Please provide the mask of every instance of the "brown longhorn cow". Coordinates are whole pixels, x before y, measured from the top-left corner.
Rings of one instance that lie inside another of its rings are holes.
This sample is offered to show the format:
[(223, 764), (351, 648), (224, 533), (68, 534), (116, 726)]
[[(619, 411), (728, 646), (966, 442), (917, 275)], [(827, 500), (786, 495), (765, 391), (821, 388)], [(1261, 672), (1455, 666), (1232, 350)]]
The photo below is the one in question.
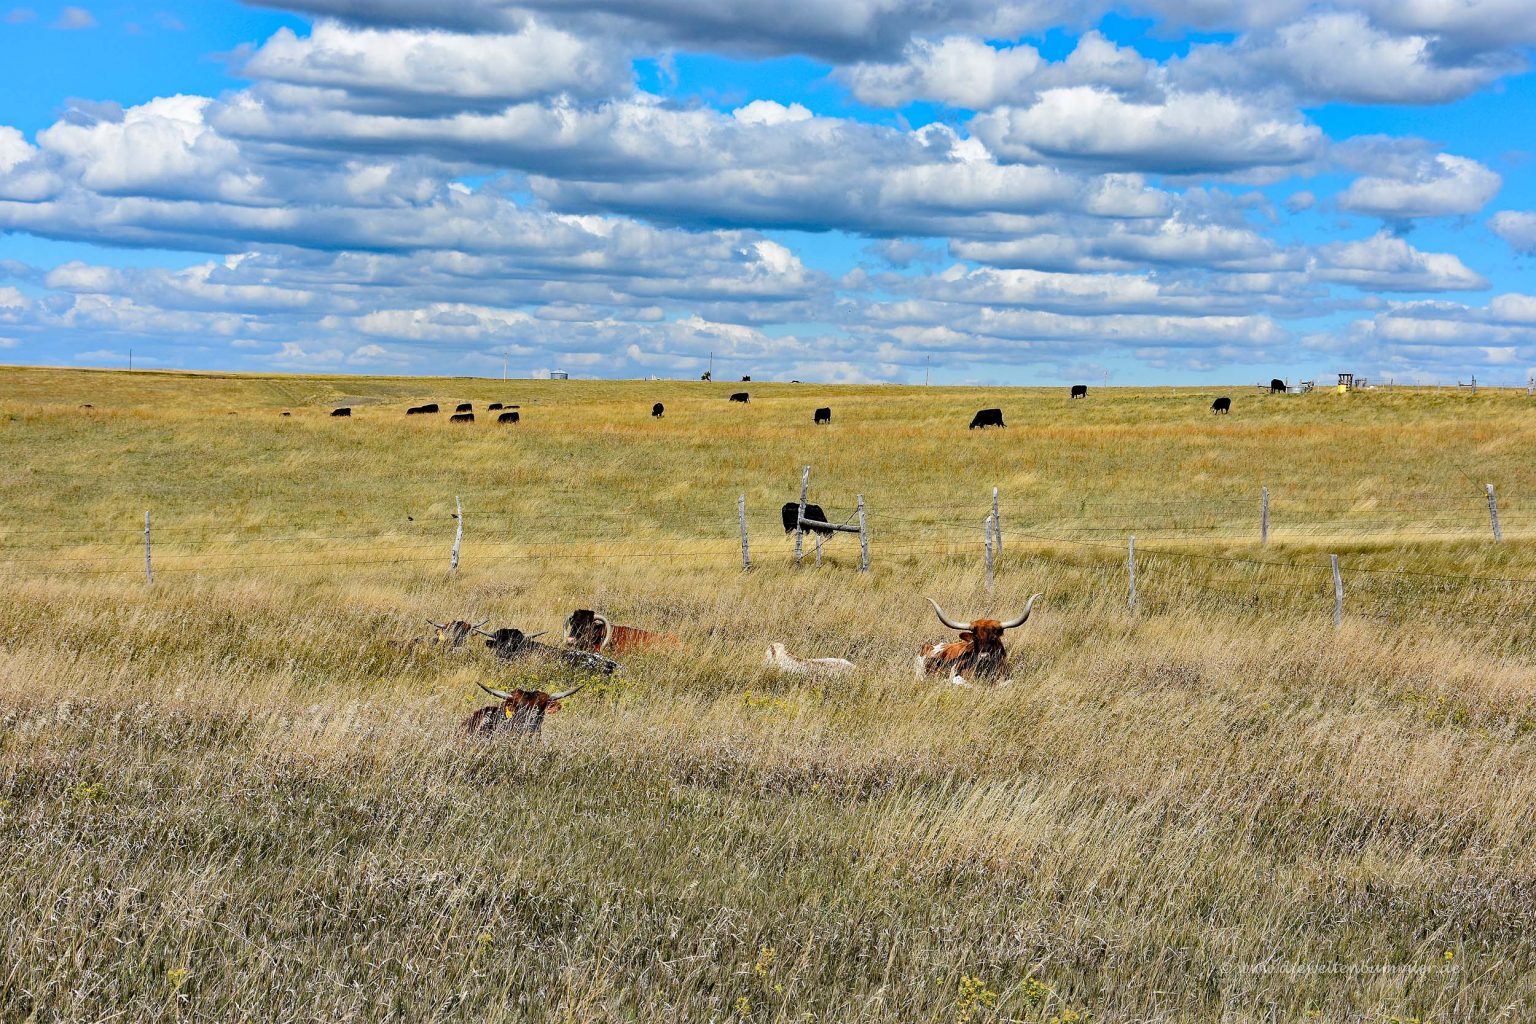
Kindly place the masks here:
[(675, 635), (650, 631), (634, 627), (611, 624), (605, 616), (589, 609), (577, 609), (565, 621), (565, 644), (576, 649), (604, 654), (624, 654), (648, 647), (677, 645), (681, 642)]
[(519, 690), (508, 692), (478, 684), (481, 689), (498, 699), (500, 703), (480, 708), (469, 716), (461, 726), (461, 732), (469, 736), (489, 737), (504, 732), (527, 736), (539, 735), (546, 714), (558, 710), (562, 701), (579, 692), (585, 683), (553, 695), (542, 691)]
[(928, 598), (940, 621), (947, 627), (960, 631), (960, 640), (924, 645), (916, 663), (918, 679), (932, 675), (947, 674), (955, 685), (969, 685), (966, 676), (1008, 682), (1008, 663), (1003, 641), (1004, 631), (1023, 625), (1030, 616), (1033, 605), (1041, 594), (1031, 596), (1021, 616), (1007, 621), (980, 619), (965, 624), (951, 620), (937, 603)]

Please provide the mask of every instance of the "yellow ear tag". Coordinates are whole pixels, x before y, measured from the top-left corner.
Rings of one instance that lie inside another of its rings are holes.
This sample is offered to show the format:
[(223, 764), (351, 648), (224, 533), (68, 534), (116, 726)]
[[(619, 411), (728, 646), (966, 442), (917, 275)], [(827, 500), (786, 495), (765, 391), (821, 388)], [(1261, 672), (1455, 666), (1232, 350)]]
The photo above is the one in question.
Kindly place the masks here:
[(504, 707), (504, 713), (505, 717), (509, 718), (513, 716), (513, 708), (509, 705)]

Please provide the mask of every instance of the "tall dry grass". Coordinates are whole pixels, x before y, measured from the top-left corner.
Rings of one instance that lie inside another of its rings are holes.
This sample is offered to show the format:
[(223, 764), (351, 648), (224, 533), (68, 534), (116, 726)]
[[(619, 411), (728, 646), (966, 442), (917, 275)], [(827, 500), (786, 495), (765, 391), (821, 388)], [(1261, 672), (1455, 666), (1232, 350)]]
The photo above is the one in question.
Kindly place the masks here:
[[(1210, 499), (1279, 479), (1351, 501), (1326, 538), (1165, 538), (1167, 548), (1311, 564), (1343, 538), (1352, 562), (1487, 576), (1531, 575), (1526, 543), (1416, 536), (1408, 516), (1371, 530), (1370, 503), (1494, 473), (1513, 510), (1530, 478), (1517, 453), (1532, 420), (1512, 396), (1361, 396), (1355, 405), (1236, 403), (1231, 423), (1203, 420), (1202, 395), (1096, 395), (1069, 426), (1051, 394), (754, 387), (751, 410), (715, 408), (729, 385), (461, 383), (465, 399), (526, 401), (523, 433), (408, 422), (363, 400), (439, 398), (450, 386), (415, 381), (220, 379), (9, 371), (1, 377), (4, 459), (0, 598), (0, 1017), (19, 1020), (421, 1020), (1464, 1021), (1532, 1018), (1536, 713), (1530, 637), (1520, 587), (1357, 575), (1359, 613), (1331, 628), (1331, 583), (1236, 564), (1150, 559), (1138, 611), (1125, 608), (1119, 550), (1013, 539), (989, 593), (973, 536), (876, 534), (874, 573), (857, 575), (844, 538), (821, 569), (790, 570), (775, 510), (808, 460), (824, 493), (867, 493), (872, 508), (984, 503), (992, 480), (1066, 538), (1113, 517), (1089, 507), (1062, 519), (1070, 494), (1148, 501), (1177, 487)], [(549, 670), (508, 670), (482, 651), (406, 653), (393, 646), (430, 614), (548, 629), (579, 604), (681, 635), (687, 650), (626, 659), (626, 673), (569, 701), (535, 742), (463, 743), (452, 730), (480, 699), (474, 684), (558, 685)], [(1014, 685), (963, 691), (910, 678), (917, 644), (944, 635), (920, 596), (963, 616), (1014, 610), (1036, 589), (1048, 596), (1011, 640)], [(28, 572), (35, 565), (111, 568), (135, 556), (134, 519), (148, 502), (165, 525), (166, 570), (186, 561), (148, 587), (131, 575)], [(780, 678), (760, 665), (769, 641), (857, 660), (861, 671), (837, 685)], [(452, 493), (510, 515), (467, 523), (464, 565), (455, 579), (444, 572)], [(753, 507), (758, 571), (733, 572), (734, 494)], [(962, 411), (1002, 403), (1010, 433), (967, 435)], [(439, 545), (429, 562), (387, 561), (421, 521)], [(27, 529), (86, 523), (71, 545), (37, 543)], [(355, 565), (331, 536), (350, 532), (379, 558)], [(215, 569), (313, 558), (332, 551), (337, 566)], [(491, 521), (517, 534), (514, 544), (474, 546)], [(833, 404), (836, 434), (809, 427), (814, 404)], [(325, 403), (346, 397), (355, 422), (328, 423)], [(648, 422), (653, 393), (670, 408), (663, 424)]]

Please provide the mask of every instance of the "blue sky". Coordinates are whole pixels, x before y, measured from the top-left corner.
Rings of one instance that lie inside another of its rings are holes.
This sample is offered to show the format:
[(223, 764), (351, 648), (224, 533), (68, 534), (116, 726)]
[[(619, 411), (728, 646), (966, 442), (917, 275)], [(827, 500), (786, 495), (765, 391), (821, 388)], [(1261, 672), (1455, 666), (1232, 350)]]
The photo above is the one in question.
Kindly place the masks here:
[(1403, 381), (1523, 381), (1536, 370), (1536, 146), (1523, 129), (1536, 113), (1536, 15), (1525, 0), (1200, 0), (1114, 2), (826, 0), (633, 0), (616, 10), (599, 0), (316, 0), (0, 3), (0, 362), (89, 366), (135, 365), (264, 371), (499, 374), (504, 357), (519, 375), (695, 377), (713, 356), (718, 375), (857, 381), (921, 381), (1024, 384), (1229, 382), (1318, 377), (1340, 370)]

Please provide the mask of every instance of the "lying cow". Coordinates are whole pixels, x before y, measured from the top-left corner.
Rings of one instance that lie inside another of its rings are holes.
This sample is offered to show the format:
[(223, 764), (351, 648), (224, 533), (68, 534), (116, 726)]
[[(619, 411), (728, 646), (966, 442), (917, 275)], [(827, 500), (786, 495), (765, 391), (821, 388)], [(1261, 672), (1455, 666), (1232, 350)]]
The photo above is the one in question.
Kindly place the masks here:
[(503, 731), (526, 736), (537, 735), (540, 731), (546, 714), (558, 710), (562, 701), (579, 692), (586, 684), (584, 683), (554, 695), (545, 692), (522, 690), (507, 692), (477, 684), (483, 690), (502, 703), (479, 708), (464, 721), (460, 732), (473, 736), (492, 736)]
[(582, 651), (601, 653), (611, 652), (621, 654), (659, 645), (668, 646), (676, 645), (680, 642), (675, 635), (655, 632), (634, 627), (611, 624), (606, 617), (590, 609), (577, 609), (566, 619), (564, 641), (567, 647)]
[(439, 406), (435, 403), (431, 403), (420, 406), (407, 408), (406, 416), (416, 415), (434, 414), (439, 412)]
[(962, 624), (951, 620), (937, 603), (928, 598), (940, 621), (947, 627), (960, 631), (960, 640), (924, 645), (916, 663), (917, 679), (930, 675), (947, 674), (954, 685), (969, 685), (966, 674), (972, 679), (985, 678), (999, 681), (1004, 684), (1009, 683), (1007, 656), (1003, 644), (1003, 635), (1006, 630), (1018, 627), (1026, 622), (1039, 595), (1035, 594), (1029, 600), (1022, 614), (1017, 618), (1005, 621), (981, 619)]
[(501, 660), (512, 660), (524, 657), (539, 657), (563, 663), (573, 668), (609, 676), (619, 669), (617, 663), (594, 652), (563, 649), (539, 642), (535, 639), (545, 633), (527, 635), (514, 628), (502, 628), (492, 633), (476, 630), (478, 634), (486, 638), (486, 644)]
[(786, 673), (801, 675), (845, 675), (856, 671), (856, 665), (849, 660), (838, 658), (801, 658), (790, 653), (782, 642), (769, 644), (765, 664)]
[(434, 633), (418, 640), (432, 645), (445, 646), (451, 650), (460, 650), (471, 634), (487, 623), (488, 619), (475, 624), (461, 619), (445, 623), (439, 623), (429, 619), (427, 622), (434, 627)]

